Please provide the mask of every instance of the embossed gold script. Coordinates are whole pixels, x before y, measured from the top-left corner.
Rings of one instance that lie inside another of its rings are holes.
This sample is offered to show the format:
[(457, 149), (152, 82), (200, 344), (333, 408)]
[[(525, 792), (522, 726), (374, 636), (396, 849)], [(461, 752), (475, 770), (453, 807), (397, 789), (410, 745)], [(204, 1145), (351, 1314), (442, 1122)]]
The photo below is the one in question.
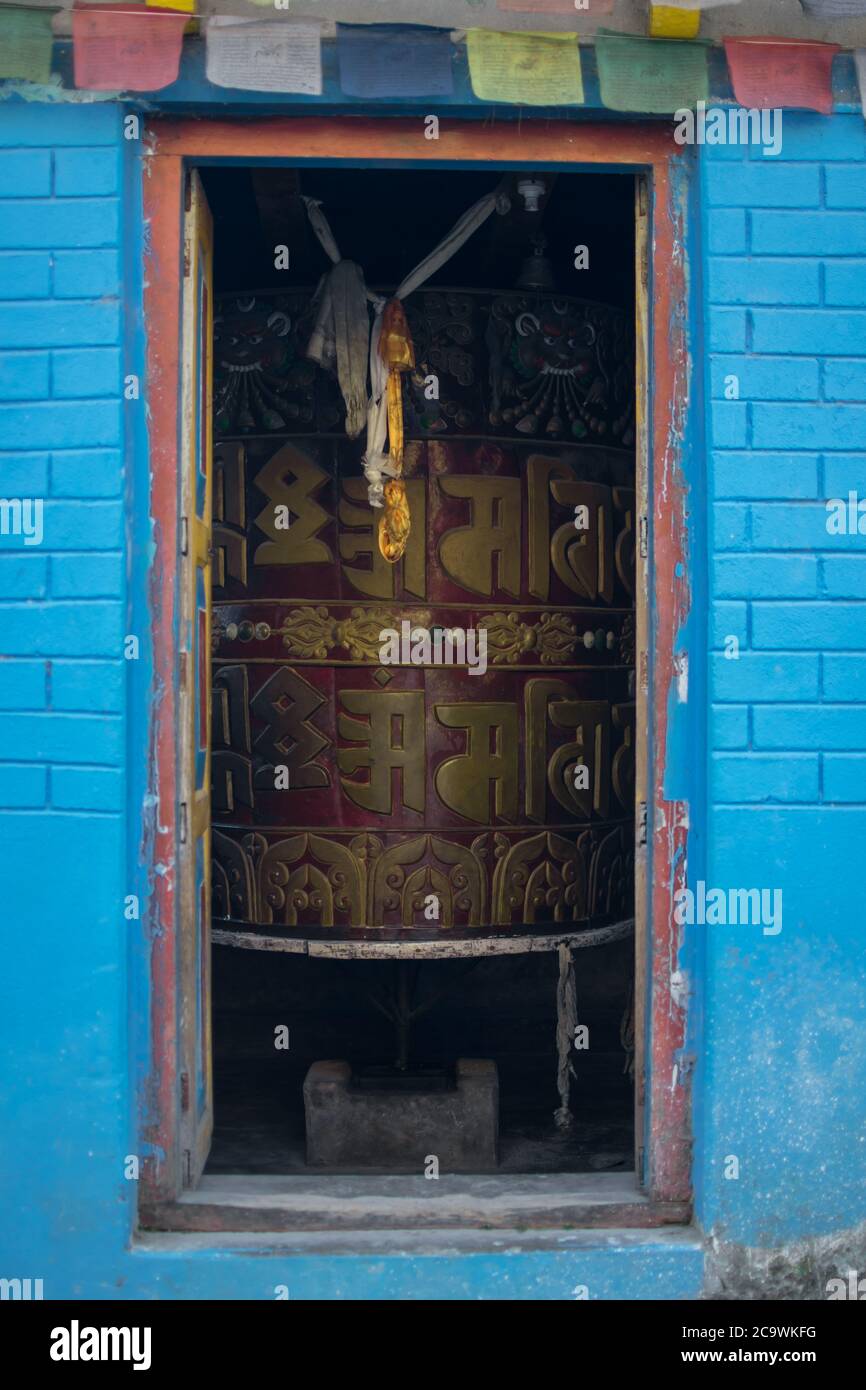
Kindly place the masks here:
[(490, 814), (490, 787), (493, 783), (495, 815), (507, 821), (516, 820), (518, 799), (518, 730), (517, 711), (513, 705), (497, 702), (438, 704), (434, 708), (437, 719), (447, 727), (466, 730), (466, 753), (441, 762), (435, 773), (435, 788), (446, 807), (469, 820), (478, 823), (486, 823)]
[[(364, 744), (362, 748), (340, 748), (337, 755), (341, 784), (345, 793), (356, 805), (383, 815), (391, 815), (393, 810), (393, 772), (399, 771), (402, 783), (401, 798), (403, 806), (419, 812), (424, 810), (425, 745), (424, 736), (424, 695), (422, 691), (392, 692), (357, 690), (343, 690), (339, 699), (346, 713), (339, 713), (338, 727), (340, 738)], [(345, 775), (366, 768), (370, 774), (367, 781), (354, 780)]]
[[(256, 564), (297, 565), (331, 563), (334, 557), (330, 547), (317, 534), (331, 518), (315, 498), (315, 494), (329, 481), (329, 474), (293, 445), (287, 444), (271, 457), (255, 477), (255, 485), (268, 499), (268, 503), (255, 518), (256, 524), (271, 539), (257, 546), (254, 558)], [(276, 509), (279, 505), (288, 509), (290, 524), (285, 528), (276, 526)]]
[(490, 597), (494, 590), (493, 567), (494, 555), (498, 561), (498, 587), (516, 597), (520, 591), (521, 484), (519, 479), (465, 475), (439, 477), (439, 487), (449, 497), (469, 500), (471, 519), (469, 525), (452, 528), (439, 541), (439, 559), (445, 573), (469, 592)]

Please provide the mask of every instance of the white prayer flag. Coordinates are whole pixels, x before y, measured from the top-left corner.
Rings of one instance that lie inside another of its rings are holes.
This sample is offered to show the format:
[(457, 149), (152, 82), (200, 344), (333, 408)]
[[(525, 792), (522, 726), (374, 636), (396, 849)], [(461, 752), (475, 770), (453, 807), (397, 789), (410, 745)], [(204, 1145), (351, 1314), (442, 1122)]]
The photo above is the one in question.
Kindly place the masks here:
[(206, 31), (206, 73), (208, 81), (218, 86), (243, 90), (320, 95), (322, 91), (321, 25), (315, 22), (297, 23), (288, 20), (264, 21), (216, 15), (208, 20)]

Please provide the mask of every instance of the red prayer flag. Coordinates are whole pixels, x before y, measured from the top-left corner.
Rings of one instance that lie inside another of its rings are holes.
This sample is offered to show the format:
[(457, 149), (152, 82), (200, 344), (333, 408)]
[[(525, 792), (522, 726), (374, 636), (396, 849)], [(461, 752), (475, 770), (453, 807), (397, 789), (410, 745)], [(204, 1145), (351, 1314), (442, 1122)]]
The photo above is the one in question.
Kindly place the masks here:
[(76, 4), (72, 18), (73, 34), (74, 80), (76, 87), (99, 91), (156, 91), (169, 85), (178, 78), (183, 34), (190, 15), (161, 9), (147, 9), (131, 4), (112, 6)]
[(755, 38), (726, 38), (724, 42), (735, 98), (741, 106), (753, 108), (772, 108), (789, 107), (810, 109), (825, 114), (833, 114), (832, 61), (840, 46), (835, 44), (768, 37)]

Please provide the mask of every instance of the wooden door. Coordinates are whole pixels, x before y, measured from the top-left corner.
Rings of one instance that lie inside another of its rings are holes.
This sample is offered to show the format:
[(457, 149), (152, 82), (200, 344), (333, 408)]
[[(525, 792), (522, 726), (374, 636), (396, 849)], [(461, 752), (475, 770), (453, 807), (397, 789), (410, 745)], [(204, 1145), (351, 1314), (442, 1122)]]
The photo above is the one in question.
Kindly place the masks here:
[(212, 520), (212, 221), (199, 176), (189, 173), (185, 201), (183, 307), (182, 335), (184, 371), (180, 483), (182, 600), (180, 665), (182, 753), (186, 797), (181, 807), (179, 837), (182, 997), (180, 1025), (183, 1179), (186, 1186), (196, 1183), (207, 1159), (213, 1124), (211, 1039), (210, 886), (210, 788), (211, 775), (210, 616)]

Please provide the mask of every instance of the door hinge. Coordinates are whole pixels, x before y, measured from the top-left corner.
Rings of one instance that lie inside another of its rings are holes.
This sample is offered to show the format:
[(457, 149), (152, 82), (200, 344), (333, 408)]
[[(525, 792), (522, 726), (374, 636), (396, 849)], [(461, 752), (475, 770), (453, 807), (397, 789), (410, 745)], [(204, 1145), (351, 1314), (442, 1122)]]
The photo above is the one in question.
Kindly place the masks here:
[(637, 809), (637, 821), (636, 825), (637, 843), (637, 847), (645, 847), (647, 843), (647, 806), (646, 802), (639, 802)]
[(187, 516), (181, 516), (180, 521), (180, 551), (181, 555), (186, 556), (189, 552), (189, 524)]
[(638, 181), (638, 211), (641, 216), (645, 216), (648, 211), (648, 182), (646, 176), (639, 176)]
[(182, 845), (187, 843), (188, 833), (188, 810), (187, 803), (180, 803), (179, 810), (179, 840)]
[(182, 1180), (185, 1187), (192, 1187), (192, 1174), (191, 1151), (186, 1148), (183, 1152), (183, 1176)]
[(646, 515), (642, 515), (639, 519), (639, 553), (641, 558), (647, 558), (648, 554), (648, 519)]
[(184, 278), (189, 278), (191, 271), (191, 246), (189, 240), (184, 240), (183, 267), (183, 272)]
[(180, 1073), (181, 1108), (183, 1112), (189, 1111), (190, 1097), (190, 1091), (189, 1076), (188, 1072), (184, 1071)]

